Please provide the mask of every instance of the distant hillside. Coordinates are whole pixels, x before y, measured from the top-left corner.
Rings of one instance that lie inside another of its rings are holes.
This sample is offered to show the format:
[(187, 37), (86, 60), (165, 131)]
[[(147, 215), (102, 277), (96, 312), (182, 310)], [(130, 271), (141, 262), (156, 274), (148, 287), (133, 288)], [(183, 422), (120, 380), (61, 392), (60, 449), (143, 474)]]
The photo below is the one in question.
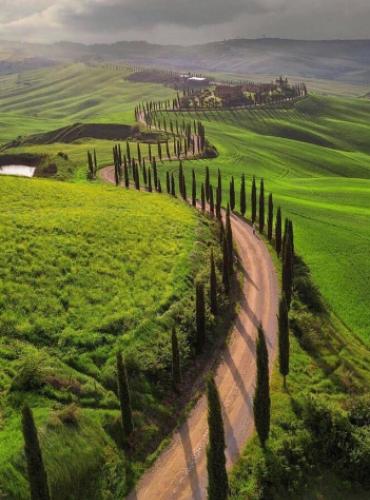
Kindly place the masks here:
[(196, 71), (213, 71), (226, 73), (275, 75), (281, 73), (304, 78), (332, 79), (353, 83), (367, 83), (370, 79), (370, 40), (353, 40), (309, 41), (267, 38), (265, 39), (240, 39), (223, 41), (185, 47), (178, 45), (167, 46), (151, 44), (144, 42), (119, 42), (112, 44), (100, 44), (88, 45), (66, 42), (62, 42), (51, 45), (43, 45), (0, 42), (0, 53), (5, 49), (9, 52), (26, 57), (38, 56), (59, 61), (63, 60), (84, 61), (123, 61), (140, 65), (152, 65), (177, 69), (186, 69)]
[(56, 61), (54, 61), (45, 58), (31, 57), (20, 59), (6, 58), (2, 60), (0, 55), (0, 74), (9, 74), (20, 73), (32, 69), (36, 69), (50, 66), (54, 65)]

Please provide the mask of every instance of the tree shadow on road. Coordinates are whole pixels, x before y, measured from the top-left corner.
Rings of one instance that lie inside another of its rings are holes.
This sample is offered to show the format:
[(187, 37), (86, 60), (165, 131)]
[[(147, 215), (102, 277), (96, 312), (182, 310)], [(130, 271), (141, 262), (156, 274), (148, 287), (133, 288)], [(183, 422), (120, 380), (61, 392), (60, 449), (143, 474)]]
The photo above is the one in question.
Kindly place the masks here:
[(202, 496), (201, 488), (198, 474), (196, 466), (197, 458), (193, 451), (189, 433), (188, 423), (186, 421), (181, 428), (179, 432), (184, 452), (187, 465), (188, 474), (192, 492), (192, 499), (197, 500), (201, 500)]

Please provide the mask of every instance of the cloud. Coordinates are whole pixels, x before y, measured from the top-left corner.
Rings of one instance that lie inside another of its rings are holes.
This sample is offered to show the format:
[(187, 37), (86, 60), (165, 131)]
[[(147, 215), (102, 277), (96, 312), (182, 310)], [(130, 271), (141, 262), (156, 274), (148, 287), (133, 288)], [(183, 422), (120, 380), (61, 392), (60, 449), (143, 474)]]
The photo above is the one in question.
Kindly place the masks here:
[(60, 10), (60, 15), (64, 22), (76, 27), (91, 30), (99, 29), (109, 31), (113, 30), (117, 31), (134, 26), (138, 28), (143, 28), (161, 25), (175, 25), (186, 27), (197, 28), (201, 26), (217, 25), (232, 21), (242, 14), (248, 13), (253, 14), (265, 12), (281, 8), (287, 0), (158, 0), (92, 0), (80, 4), (81, 9), (77, 13), (72, 4)]
[(319, 38), (342, 37), (370, 37), (370, 2), (366, 0), (288, 0), (31, 0), (1, 0), (0, 23), (0, 37), (5, 38), (31, 40), (56, 40), (65, 39), (91, 42), (98, 41), (110, 41), (122, 39), (146, 39), (159, 42), (193, 43), (235, 36), (255, 37), (264, 34), (286, 37)]

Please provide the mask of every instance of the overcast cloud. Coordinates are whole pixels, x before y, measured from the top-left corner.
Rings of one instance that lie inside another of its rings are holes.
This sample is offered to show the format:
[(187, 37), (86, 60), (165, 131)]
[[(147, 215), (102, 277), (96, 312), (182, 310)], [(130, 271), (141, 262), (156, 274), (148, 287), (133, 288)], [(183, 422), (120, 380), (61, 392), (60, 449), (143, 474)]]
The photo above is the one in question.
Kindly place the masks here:
[(0, 38), (5, 39), (28, 41), (46, 41), (69, 40), (88, 42), (97, 42), (133, 39), (147, 40), (152, 42), (189, 44), (226, 38), (241, 37), (251, 38), (264, 35), (297, 38), (370, 38), (370, 0), (0, 0)]

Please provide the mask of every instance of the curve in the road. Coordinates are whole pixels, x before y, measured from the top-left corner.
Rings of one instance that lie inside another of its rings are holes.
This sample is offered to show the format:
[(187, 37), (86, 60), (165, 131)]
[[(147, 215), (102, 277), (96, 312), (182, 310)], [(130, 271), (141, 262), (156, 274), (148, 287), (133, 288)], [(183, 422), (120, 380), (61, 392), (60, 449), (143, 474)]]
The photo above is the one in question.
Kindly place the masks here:
[[(261, 322), (264, 328), (269, 351), (271, 367), (275, 357), (277, 345), (276, 331), (277, 327), (278, 281), (271, 257), (264, 243), (252, 230), (248, 223), (234, 214), (231, 218), (233, 234), (244, 276), (243, 288), (240, 306), (229, 343), (223, 352), (217, 369), (215, 378), (222, 403), (225, 429), (227, 464), (229, 468), (240, 455), (243, 447), (254, 430), (253, 407), (253, 399), (256, 377), (255, 342), (257, 325)], [(207, 400), (205, 394), (199, 400), (186, 421), (173, 435), (170, 445), (159, 457), (152, 468), (145, 473), (132, 493), (127, 497), (131, 500), (177, 500), (204, 499), (207, 495), (207, 475), (206, 450), (208, 439), (207, 410)], [(108, 167), (100, 172), (101, 178), (108, 182), (114, 182), (114, 172), (112, 167)]]

